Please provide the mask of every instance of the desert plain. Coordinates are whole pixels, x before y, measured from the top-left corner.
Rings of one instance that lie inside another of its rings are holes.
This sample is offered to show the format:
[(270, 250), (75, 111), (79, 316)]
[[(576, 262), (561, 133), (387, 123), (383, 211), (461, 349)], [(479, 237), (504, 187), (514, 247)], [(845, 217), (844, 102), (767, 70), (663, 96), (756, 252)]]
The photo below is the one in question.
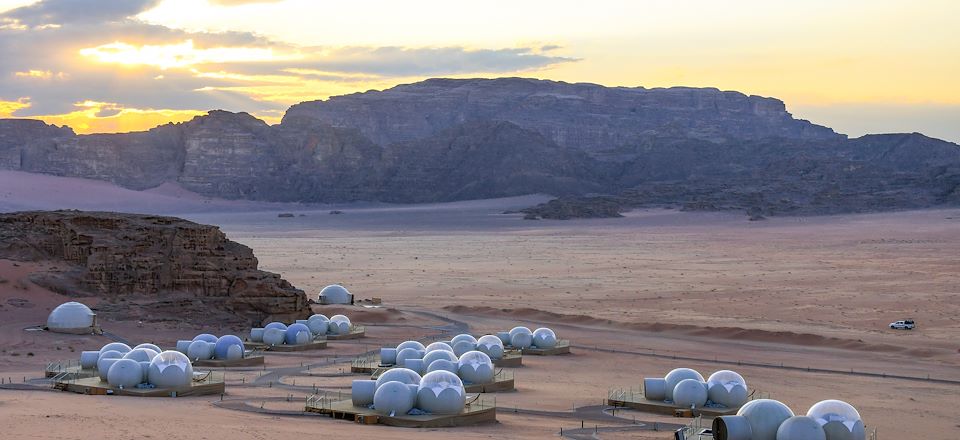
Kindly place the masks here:
[[(325, 284), (343, 283), (360, 299), (382, 298), (382, 307), (313, 306), (316, 313), (344, 313), (367, 329), (364, 340), (331, 342), (328, 349), (313, 353), (267, 354), (265, 367), (227, 370), (225, 396), (150, 398), (78, 395), (54, 391), (40, 381), (46, 362), (78, 357), (81, 350), (97, 349), (111, 340), (104, 336), (78, 336), (26, 330), (43, 324), (51, 308), (70, 299), (31, 284), (27, 276), (44, 263), (0, 262), (0, 415), (5, 439), (159, 438), (175, 439), (343, 437), (356, 438), (557, 438), (562, 428), (572, 438), (673, 439), (668, 427), (690, 420), (633, 411), (618, 411), (614, 422), (598, 408), (611, 389), (638, 387), (644, 377), (662, 376), (675, 367), (692, 367), (706, 376), (721, 368), (739, 371), (755, 394), (783, 401), (799, 415), (821, 399), (839, 399), (854, 404), (878, 439), (953, 439), (960, 431), (960, 253), (960, 210), (935, 210), (814, 217), (777, 217), (752, 223), (741, 213), (684, 212), (667, 209), (634, 210), (621, 219), (528, 221), (508, 212), (546, 199), (537, 195), (518, 198), (425, 205), (349, 205), (334, 207), (343, 214), (330, 215), (331, 207), (271, 206), (192, 207), (179, 216), (223, 228), (229, 238), (254, 248), (262, 269), (277, 272), (313, 297)], [(302, 413), (304, 398), (316, 392), (350, 392), (350, 360), (361, 353), (408, 339), (429, 337), (453, 325), (465, 325), (477, 336), (517, 326), (548, 326), (573, 345), (571, 355), (548, 357), (524, 356), (523, 367), (513, 369), (516, 391), (496, 394), (498, 423), (456, 428), (420, 430), (362, 425)], [(201, 332), (246, 334), (249, 329), (183, 323), (170, 316), (149, 321), (101, 321), (103, 329), (136, 343), (150, 341), (165, 347)], [(912, 317), (919, 326), (913, 331), (890, 331), (888, 322)], [(294, 212), (294, 218), (278, 218), (278, 212)], [(597, 434), (575, 429), (599, 426)], [(648, 430), (655, 423), (663, 423), (664, 431)], [(162, 209), (176, 215), (176, 203)], [(81, 299), (96, 308), (96, 298)]]

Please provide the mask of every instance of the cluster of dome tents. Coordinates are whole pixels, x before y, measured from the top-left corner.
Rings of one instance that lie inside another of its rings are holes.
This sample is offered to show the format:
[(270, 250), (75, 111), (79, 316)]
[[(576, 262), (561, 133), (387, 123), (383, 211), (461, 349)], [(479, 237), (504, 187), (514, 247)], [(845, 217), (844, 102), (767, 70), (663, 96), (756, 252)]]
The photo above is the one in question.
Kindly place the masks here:
[(223, 360), (237, 360), (245, 357), (245, 347), (243, 342), (238, 336), (232, 335), (225, 335), (219, 338), (211, 334), (204, 333), (196, 336), (191, 340), (179, 340), (176, 344), (176, 350), (185, 355), (193, 362), (212, 359)]
[(653, 401), (665, 401), (672, 402), (678, 406), (688, 408), (700, 408), (706, 406), (736, 408), (744, 404), (748, 398), (748, 388), (745, 380), (740, 374), (729, 370), (721, 370), (714, 373), (705, 381), (702, 375), (695, 370), (687, 368), (678, 368), (671, 371), (662, 378), (644, 378), (644, 398)]
[(857, 410), (848, 403), (837, 400), (827, 400), (816, 403), (807, 411), (806, 415), (796, 416), (791, 409), (781, 402), (769, 399), (757, 399), (749, 402), (742, 406), (736, 415), (716, 417), (713, 422), (714, 437), (718, 440), (865, 440), (866, 436), (865, 426)]
[[(491, 383), (496, 379), (494, 361), (503, 358), (506, 349), (555, 348), (558, 344), (557, 335), (550, 329), (518, 326), (508, 331), (476, 337), (462, 333), (447, 341), (434, 342), (425, 346), (415, 340), (380, 349), (381, 365), (395, 365), (374, 380), (354, 380), (351, 387), (352, 405), (370, 408), (383, 415), (460, 414), (466, 405), (466, 385)], [(736, 414), (716, 417), (712, 425), (714, 438), (718, 440), (866, 440), (865, 426), (858, 411), (848, 403), (837, 400), (826, 400), (815, 404), (803, 415), (797, 415), (782, 402), (769, 399), (749, 400), (749, 389), (743, 376), (731, 370), (719, 370), (707, 378), (691, 368), (676, 368), (664, 376), (644, 379), (644, 396), (647, 400), (667, 402), (683, 408), (723, 407), (739, 409)], [(211, 359), (238, 360), (247, 356), (243, 339), (234, 335), (217, 336), (203, 333), (190, 340), (177, 341), (176, 350), (165, 351), (156, 345), (145, 343), (134, 347), (118, 342), (106, 344), (100, 350), (80, 352), (81, 369), (95, 371), (101, 381), (120, 389), (143, 388), (180, 388), (190, 386), (194, 379), (192, 362)], [(276, 321), (251, 331), (249, 340), (270, 345), (304, 345), (327, 335), (349, 334), (353, 325), (345, 315), (327, 316), (316, 314), (288, 325)], [(96, 316), (86, 305), (69, 301), (52, 310), (47, 321), (47, 330), (68, 333), (88, 333), (96, 327)], [(324, 289), (330, 300), (347, 298), (349, 291), (335, 284)]]
[(99, 351), (82, 351), (80, 357), (81, 369), (96, 369), (100, 379), (117, 388), (177, 388), (189, 386), (193, 379), (193, 370), (190, 360), (182, 353), (175, 351), (162, 351), (158, 346), (151, 344), (141, 344), (131, 348), (126, 344), (115, 342), (104, 345)]
[(354, 406), (369, 407), (384, 415), (397, 416), (409, 414), (413, 415), (425, 413), (434, 414), (459, 414), (465, 406), (466, 394), (462, 380), (456, 373), (443, 369), (437, 369), (429, 372), (422, 376), (416, 372), (407, 368), (397, 368), (386, 371), (377, 380), (353, 380), (351, 395)]
[(542, 349), (553, 348), (557, 346), (558, 340), (554, 331), (548, 328), (539, 328), (533, 331), (526, 327), (522, 326), (513, 327), (509, 332), (497, 332), (496, 336), (502, 341), (503, 345), (519, 349), (540, 348)]
[(315, 314), (306, 320), (298, 320), (289, 326), (280, 322), (272, 322), (261, 328), (251, 328), (250, 337), (251, 342), (263, 343), (270, 346), (281, 345), (301, 345), (310, 343), (316, 338), (323, 337), (327, 335), (344, 335), (349, 334), (353, 326), (349, 318), (344, 315), (335, 315), (329, 318), (321, 314)]
[(478, 340), (467, 334), (462, 334), (453, 338), (450, 342), (435, 342), (426, 346), (416, 341), (406, 341), (393, 348), (381, 348), (381, 365), (397, 365), (398, 369), (411, 371), (419, 375), (428, 374), (435, 371), (446, 371), (456, 375), (465, 382), (471, 384), (484, 384), (493, 382), (495, 375), (493, 360), (503, 356), (503, 346), (499, 339), (491, 335), (486, 335)]

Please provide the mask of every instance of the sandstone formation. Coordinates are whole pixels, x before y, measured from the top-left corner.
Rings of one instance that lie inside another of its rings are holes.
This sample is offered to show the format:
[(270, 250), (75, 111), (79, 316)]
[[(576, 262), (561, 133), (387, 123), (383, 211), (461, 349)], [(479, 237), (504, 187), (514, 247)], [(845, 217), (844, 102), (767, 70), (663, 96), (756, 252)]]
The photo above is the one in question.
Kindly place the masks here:
[[(309, 310), (304, 292), (295, 288), (276, 274), (257, 269), (258, 262), (251, 249), (228, 239), (217, 227), (198, 224), (177, 218), (143, 215), (96, 212), (54, 211), (50, 212), (26, 212), (0, 215), (0, 258), (24, 261), (57, 261), (58, 270), (34, 275), (34, 282), (68, 295), (102, 297), (109, 302), (99, 310), (108, 314), (143, 313), (139, 316), (122, 317), (149, 320), (174, 319), (208, 323), (216, 316), (218, 322), (233, 322), (255, 324), (270, 320), (290, 321), (308, 317)], [(134, 302), (141, 307), (124, 307)]]
[(369, 92), (333, 97), (326, 101), (311, 101), (292, 106), (283, 119), (295, 117), (315, 119), (337, 127), (358, 129), (365, 137), (382, 146), (430, 137), (439, 131), (473, 121), (507, 121), (540, 134), (560, 146), (583, 151), (600, 157), (615, 155), (620, 148), (632, 146), (642, 139), (666, 136), (711, 141), (775, 138), (802, 139), (834, 139), (843, 137), (828, 128), (792, 118), (780, 100), (709, 88), (672, 87), (651, 89), (618, 87), (612, 88), (582, 83), (575, 84), (520, 78), (495, 79), (432, 79), (379, 92)]
[(0, 168), (105, 180), (139, 190), (170, 181), (207, 196), (288, 202), (346, 202), (351, 201), (430, 202), (546, 193), (561, 197), (556, 203), (527, 211), (529, 217), (556, 218), (611, 216), (638, 206), (666, 206), (694, 209), (742, 210), (752, 216), (872, 211), (960, 204), (960, 146), (916, 134), (872, 135), (850, 140), (828, 128), (793, 118), (780, 100), (706, 88), (626, 88), (514, 78), (495, 79), (434, 79), (408, 85), (298, 104), (290, 108), (280, 124), (271, 126), (245, 113), (215, 111), (181, 124), (169, 124), (139, 133), (77, 136), (70, 130), (32, 121), (0, 120)]

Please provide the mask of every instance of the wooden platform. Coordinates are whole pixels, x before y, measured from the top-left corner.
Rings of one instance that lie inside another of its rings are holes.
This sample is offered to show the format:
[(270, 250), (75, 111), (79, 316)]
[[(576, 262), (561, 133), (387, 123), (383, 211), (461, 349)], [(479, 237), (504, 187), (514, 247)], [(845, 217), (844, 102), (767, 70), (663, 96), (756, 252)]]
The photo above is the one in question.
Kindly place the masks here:
[(327, 340), (316, 340), (306, 344), (294, 345), (288, 345), (284, 344), (271, 346), (262, 343), (250, 342), (244, 344), (251, 348), (265, 351), (282, 352), (294, 352), (318, 350), (327, 348)]
[(377, 368), (384, 368), (391, 367), (388, 365), (382, 365), (374, 358), (365, 357), (354, 359), (351, 364), (351, 368), (350, 372), (356, 374), (373, 374)]
[[(389, 416), (380, 414), (370, 408), (353, 406), (351, 399), (332, 402), (312, 401), (308, 399), (305, 411), (329, 415), (336, 419), (350, 420), (359, 423), (369, 424), (376, 423), (390, 426), (412, 428), (432, 428), (464, 426), (496, 421), (496, 407), (479, 400), (468, 406), (459, 414), (449, 415), (430, 414), (426, 415), (411, 415)], [(467, 401), (472, 400), (468, 395)]]
[(350, 333), (345, 334), (341, 335), (327, 335), (327, 340), (334, 340), (332, 341), (341, 340), (346, 340), (364, 338), (365, 336), (365, 328), (358, 326), (351, 329)]
[(265, 362), (264, 356), (260, 355), (256, 355), (234, 360), (211, 359), (207, 360), (199, 360), (192, 362), (193, 366), (199, 367), (214, 368), (248, 367), (255, 366), (262, 366)]
[(67, 375), (71, 378), (77, 379), (98, 376), (97, 369), (82, 369), (80, 365), (61, 366), (54, 364), (50, 364), (45, 370), (45, 377), (52, 378), (62, 374)]
[(522, 353), (518, 350), (509, 350), (511, 351), (506, 351), (501, 359), (495, 360), (493, 362), (495, 367), (506, 368), (516, 368), (522, 366)]
[(570, 352), (570, 342), (562, 339), (554, 348), (531, 348), (523, 349), (522, 352), (525, 355), (547, 356), (569, 354)]
[[(607, 398), (607, 405), (613, 406), (630, 408), (638, 411), (666, 415), (675, 416), (678, 410), (682, 410), (690, 411), (689, 408), (680, 407), (674, 404), (660, 401), (650, 401), (645, 399), (639, 398), (635, 400), (628, 399), (622, 400)], [(715, 417), (731, 415), (735, 415), (740, 408), (722, 408), (704, 407), (693, 410), (689, 416), (692, 417), (699, 415), (706, 417)]]
[(374, 370), (379, 367), (372, 365), (352, 365), (350, 372), (354, 374), (373, 374)]
[(94, 377), (58, 382), (54, 384), (54, 389), (82, 394), (93, 395), (118, 395), (142, 397), (180, 397), (219, 394), (225, 392), (225, 385), (221, 376), (216, 376), (220, 379), (208, 379), (202, 382), (194, 382), (191, 386), (179, 388), (156, 388), (146, 389), (132, 388), (120, 389), (101, 381), (99, 377)]
[(486, 384), (465, 384), (464, 388), (467, 393), (487, 393), (513, 391), (515, 388), (514, 377), (506, 377), (499, 375), (494, 379), (494, 382)]

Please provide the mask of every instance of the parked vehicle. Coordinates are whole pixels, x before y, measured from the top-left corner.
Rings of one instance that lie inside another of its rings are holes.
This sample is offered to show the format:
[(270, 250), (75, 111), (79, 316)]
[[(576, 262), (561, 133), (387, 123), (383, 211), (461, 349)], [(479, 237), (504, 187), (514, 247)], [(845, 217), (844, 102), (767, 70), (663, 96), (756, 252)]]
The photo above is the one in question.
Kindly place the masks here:
[(915, 328), (915, 324), (914, 320), (900, 320), (889, 324), (890, 329), (905, 330), (911, 330)]

